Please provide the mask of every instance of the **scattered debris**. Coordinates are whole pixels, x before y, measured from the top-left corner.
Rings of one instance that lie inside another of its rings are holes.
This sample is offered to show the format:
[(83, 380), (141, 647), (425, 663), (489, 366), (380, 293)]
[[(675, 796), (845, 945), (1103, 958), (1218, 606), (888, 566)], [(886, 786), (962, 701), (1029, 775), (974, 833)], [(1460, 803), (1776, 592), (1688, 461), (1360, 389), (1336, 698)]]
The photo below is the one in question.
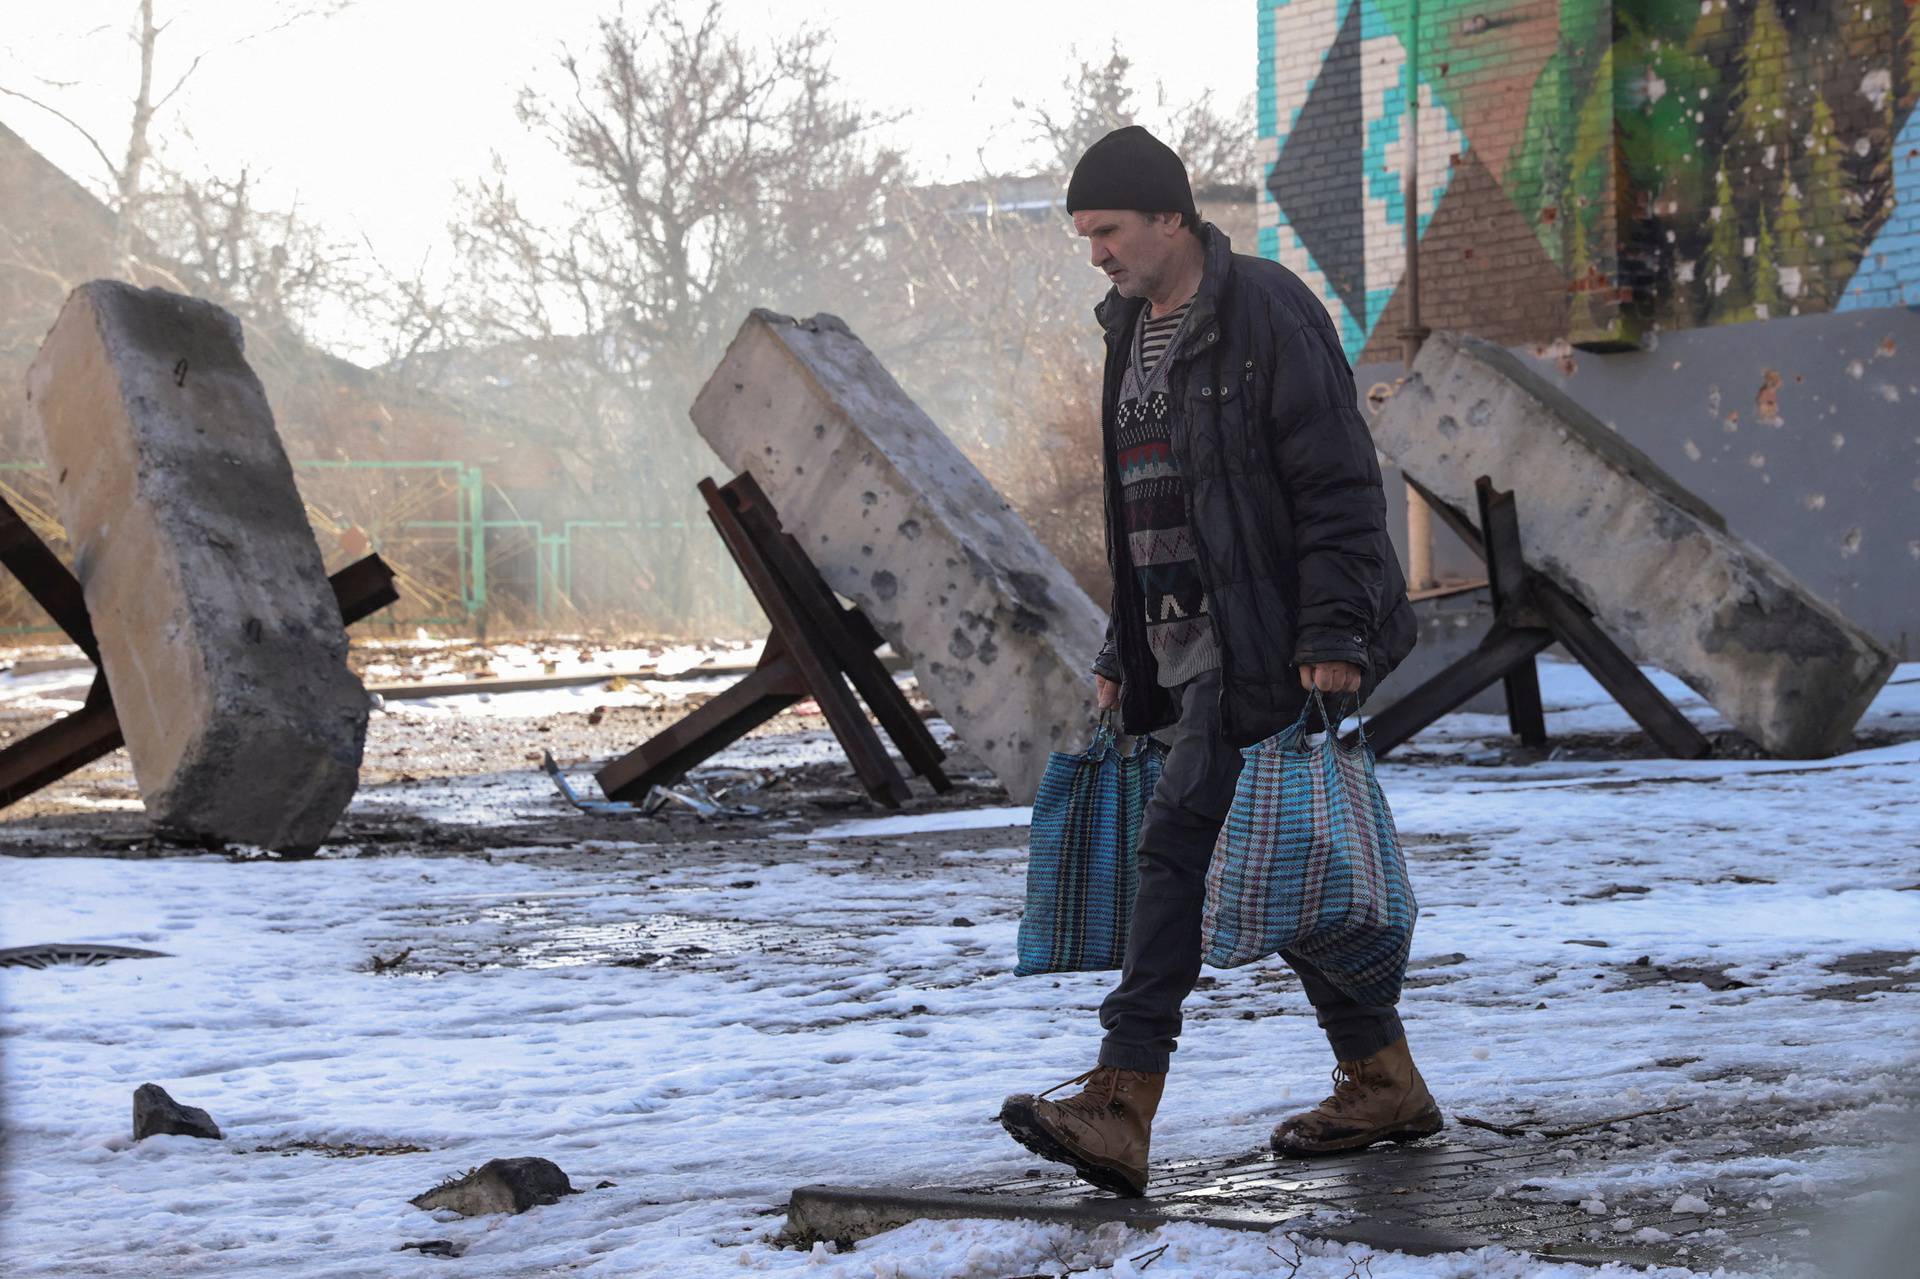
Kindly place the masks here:
[(1652, 964), (1649, 957), (1644, 956), (1619, 971), (1631, 986), (1641, 986), (1661, 982), (1688, 984), (1697, 983), (1715, 992), (1748, 988), (1752, 983), (1728, 975), (1727, 966), (1658, 965)]
[[(689, 808), (704, 819), (758, 817), (765, 811), (758, 806), (741, 804), (722, 804), (719, 795), (712, 793), (701, 783), (687, 782), (675, 787), (653, 786), (641, 806), (643, 812), (651, 816), (670, 801)], [(733, 788), (725, 788), (720, 794), (732, 793)]]
[(353, 1142), (333, 1143), (314, 1140), (300, 1140), (269, 1146), (255, 1146), (251, 1153), (259, 1154), (272, 1153), (284, 1155), (303, 1153), (315, 1153), (327, 1158), (339, 1158), (382, 1157), (426, 1152), (427, 1148), (409, 1143), (398, 1142), (380, 1146), (371, 1146)]
[(654, 818), (668, 803), (676, 803), (689, 809), (702, 819), (759, 817), (765, 813), (762, 808), (752, 805), (721, 802), (729, 797), (753, 793), (767, 784), (762, 776), (755, 774), (734, 774), (740, 779), (710, 791), (704, 783), (686, 782), (674, 787), (653, 786), (641, 802), (585, 799), (579, 794), (549, 751), (542, 751), (542, 769), (552, 778), (564, 799), (573, 807), (583, 812), (598, 814), (633, 814)]
[(1626, 884), (1612, 883), (1595, 888), (1579, 895), (1588, 899), (1598, 900), (1621, 896), (1637, 896), (1649, 893), (1650, 889), (1644, 886)]
[(1170, 1245), (1163, 1244), (1157, 1247), (1129, 1257), (1129, 1261), (1143, 1271), (1149, 1267), (1165, 1253)]
[(550, 750), (542, 750), (542, 769), (552, 778), (563, 797), (573, 807), (584, 812), (603, 814), (610, 813), (639, 813), (650, 816), (652, 810), (624, 801), (596, 800), (583, 799), (574, 788), (561, 769)]
[(222, 1139), (224, 1134), (206, 1110), (179, 1103), (157, 1084), (147, 1083), (136, 1090), (133, 1096), (133, 1137), (136, 1142), (155, 1135), (179, 1135), (214, 1140)]
[(412, 948), (408, 947), (401, 950), (389, 957), (382, 957), (376, 953), (370, 957), (369, 970), (376, 974), (385, 973), (402, 965), (412, 953)]
[(547, 1159), (535, 1157), (492, 1159), (477, 1169), (435, 1187), (411, 1199), (411, 1204), (425, 1210), (447, 1209), (463, 1216), (524, 1212), (533, 1207), (553, 1203), (563, 1196), (577, 1193), (562, 1169)]

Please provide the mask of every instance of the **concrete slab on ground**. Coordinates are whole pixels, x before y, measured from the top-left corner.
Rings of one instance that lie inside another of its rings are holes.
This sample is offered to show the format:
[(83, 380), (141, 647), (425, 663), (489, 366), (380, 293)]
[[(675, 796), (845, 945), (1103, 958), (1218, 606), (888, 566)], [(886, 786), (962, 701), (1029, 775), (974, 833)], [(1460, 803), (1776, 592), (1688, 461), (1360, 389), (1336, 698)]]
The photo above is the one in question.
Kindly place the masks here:
[(1460, 511), (1473, 512), (1477, 477), (1514, 492), (1527, 562), (1583, 602), (1610, 633), (1627, 637), (1642, 657), (1684, 680), (1749, 737), (1781, 757), (1824, 757), (1844, 748), (1855, 723), (1893, 670), (1895, 657), (1884, 645), (1807, 590), (1779, 563), (1729, 530), (1720, 515), (1582, 407), (1499, 347), (1455, 334), (1435, 333), (1410, 374), (1372, 420), (1374, 439), (1404, 471)]
[(1082, 750), (1092, 726), (1093, 664), (1107, 619), (1022, 519), (839, 318), (824, 314), (800, 320), (758, 309), (750, 315), (690, 410), (702, 435), (733, 470), (752, 472), (832, 589), (859, 606), (913, 667), (923, 693), (988, 765), (1018, 804), (1031, 802), (1051, 750)]
[(367, 694), (347, 665), (348, 643), (340, 611), (261, 383), (244, 357), (240, 321), (209, 301), (113, 281), (93, 281), (73, 291), (27, 374), (27, 419), (42, 438), (103, 668), (143, 799), (156, 827), (217, 841), (308, 851), (322, 843), (355, 794), (369, 715)]
[(1799, 1260), (1815, 1222), (1743, 1206), (1700, 1214), (1674, 1212), (1670, 1203), (1612, 1204), (1598, 1215), (1529, 1181), (1566, 1176), (1563, 1144), (1458, 1130), (1428, 1141), (1315, 1161), (1275, 1158), (1262, 1151), (1159, 1167), (1145, 1198), (1124, 1199), (1092, 1191), (1063, 1171), (1044, 1166), (1020, 1180), (976, 1188), (807, 1186), (794, 1190), (788, 1208), (787, 1232), (796, 1240), (857, 1240), (922, 1219), (1018, 1219), (1093, 1228), (1116, 1220), (1141, 1231), (1178, 1221), (1260, 1233), (1281, 1229), (1314, 1238), (1415, 1254), (1461, 1251), (1495, 1245), (1562, 1260), (1638, 1265), (1677, 1264), (1696, 1269), (1725, 1262), (1751, 1266), (1759, 1258)]

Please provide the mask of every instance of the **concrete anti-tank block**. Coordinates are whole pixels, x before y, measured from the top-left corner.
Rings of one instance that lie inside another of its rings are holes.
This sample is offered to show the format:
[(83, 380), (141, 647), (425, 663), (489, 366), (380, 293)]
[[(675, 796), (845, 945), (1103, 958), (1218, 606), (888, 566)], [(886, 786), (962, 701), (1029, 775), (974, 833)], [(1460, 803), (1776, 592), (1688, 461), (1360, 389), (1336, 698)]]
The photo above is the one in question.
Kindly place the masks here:
[(729, 467), (752, 472), (833, 589), (860, 606), (914, 669), (925, 694), (1021, 804), (1031, 800), (1051, 749), (1083, 749), (1092, 723), (1092, 662), (1101, 643), (1106, 618), (1000, 494), (901, 388), (865, 345), (836, 316), (820, 315), (801, 321), (766, 311), (752, 313), (692, 407), (693, 422)]
[(1438, 333), (1425, 344), (1411, 375), (1372, 421), (1375, 443), (1410, 475), (1465, 512), (1475, 511), (1474, 479), (1487, 474), (1498, 488), (1514, 490), (1527, 561), (1588, 605), (1602, 624), (1649, 661), (1687, 682), (1742, 731), (1777, 756), (1820, 757), (1845, 748), (1853, 726), (1896, 665), (1893, 653), (1801, 586), (1778, 561), (1728, 531), (1722, 518), (1646, 456), (1501, 348), (1475, 339)]
[(43, 438), (61, 514), (138, 784), (155, 824), (200, 836), (287, 850), (309, 850), (323, 840), (355, 792), (368, 716), (368, 696), (347, 665), (344, 625), (261, 384), (244, 359), (239, 321), (211, 303), (159, 290), (97, 280), (73, 292), (27, 374), (28, 412)]

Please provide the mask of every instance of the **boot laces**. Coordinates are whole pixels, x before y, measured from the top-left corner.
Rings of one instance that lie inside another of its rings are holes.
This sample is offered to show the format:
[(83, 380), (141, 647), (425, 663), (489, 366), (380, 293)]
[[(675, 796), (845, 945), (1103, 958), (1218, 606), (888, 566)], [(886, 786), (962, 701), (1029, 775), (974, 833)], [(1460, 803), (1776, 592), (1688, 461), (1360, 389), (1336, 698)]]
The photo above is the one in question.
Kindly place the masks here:
[(1360, 1102), (1365, 1091), (1365, 1082), (1363, 1076), (1364, 1061), (1338, 1062), (1331, 1072), (1333, 1092), (1325, 1104), (1331, 1109), (1341, 1112)]
[[(1121, 1072), (1115, 1068), (1097, 1066), (1079, 1075), (1056, 1085), (1039, 1095), (1044, 1098), (1063, 1088), (1084, 1084), (1090, 1085), (1079, 1094), (1064, 1099), (1058, 1103), (1061, 1107), (1090, 1113), (1118, 1109), (1117, 1098)], [(1096, 1098), (1096, 1093), (1105, 1093)]]

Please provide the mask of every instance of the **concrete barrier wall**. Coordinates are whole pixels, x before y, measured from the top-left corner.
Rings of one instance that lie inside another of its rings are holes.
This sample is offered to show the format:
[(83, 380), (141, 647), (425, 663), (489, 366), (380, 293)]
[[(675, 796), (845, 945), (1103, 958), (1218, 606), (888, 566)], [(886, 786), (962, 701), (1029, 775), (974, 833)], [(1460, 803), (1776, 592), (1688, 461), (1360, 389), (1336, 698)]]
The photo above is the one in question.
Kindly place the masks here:
[(1050, 750), (1083, 748), (1092, 723), (1092, 663), (1102, 640), (1106, 617), (980, 472), (905, 393), (864, 344), (833, 315), (802, 320), (755, 310), (691, 408), (694, 422), (730, 469), (753, 472), (831, 587), (862, 608), (913, 667), (924, 693), (1020, 802), (1030, 802)]
[(348, 638), (261, 385), (243, 357), (239, 321), (210, 302), (99, 280), (73, 292), (28, 372), (28, 415), (42, 436), (105, 671), (141, 792), (155, 824), (201, 837), (282, 849), (310, 849), (323, 840), (355, 792), (369, 701), (346, 662)]

